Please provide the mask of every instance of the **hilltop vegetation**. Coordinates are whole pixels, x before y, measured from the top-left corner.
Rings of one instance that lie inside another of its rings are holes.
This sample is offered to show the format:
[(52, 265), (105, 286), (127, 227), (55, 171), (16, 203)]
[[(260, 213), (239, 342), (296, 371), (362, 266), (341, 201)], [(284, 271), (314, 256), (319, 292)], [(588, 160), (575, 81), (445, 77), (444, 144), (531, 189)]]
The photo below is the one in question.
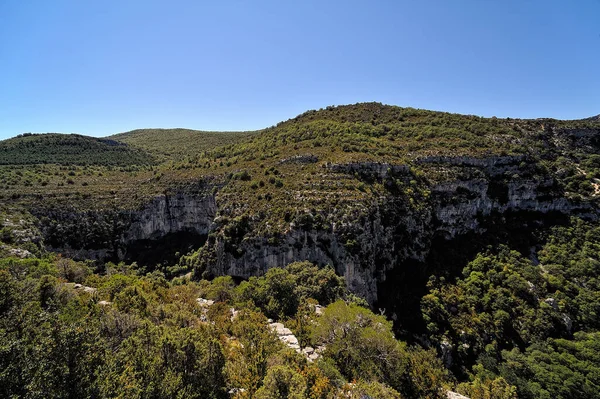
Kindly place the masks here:
[(183, 161), (191, 158), (196, 159), (205, 151), (221, 146), (238, 142), (257, 133), (258, 132), (218, 132), (202, 131), (186, 129), (138, 129), (133, 131), (117, 134), (108, 138), (134, 147), (142, 149), (153, 155), (158, 157), (164, 160), (169, 159)]
[[(88, 202), (79, 200), (90, 196), (118, 198), (117, 203), (126, 208), (138, 206), (140, 202), (173, 187), (181, 187), (207, 177), (229, 182), (220, 195), (225, 200), (229, 197), (251, 201), (245, 207), (257, 213), (290, 207), (289, 198), (298, 195), (305, 197), (307, 207), (321, 208), (333, 196), (344, 201), (361, 201), (381, 195), (385, 192), (375, 181), (365, 181), (362, 177), (333, 174), (323, 167), (327, 164), (343, 164), (353, 162), (374, 162), (408, 166), (418, 181), (448, 179), (438, 169), (419, 162), (423, 157), (440, 156), (461, 156), (482, 157), (498, 155), (523, 155), (534, 161), (542, 174), (554, 173), (566, 190), (574, 195), (587, 197), (594, 195), (600, 168), (599, 144), (593, 134), (600, 126), (596, 121), (521, 120), (485, 118), (368, 103), (329, 108), (309, 112), (259, 132), (204, 132), (182, 129), (144, 129), (112, 136), (108, 141), (77, 136), (35, 135), (0, 142), (6, 153), (4, 162), (14, 165), (40, 163), (48, 165), (48, 178), (35, 174), (29, 179), (23, 179), (8, 168), (2, 173), (6, 196), (29, 200), (49, 196), (55, 201), (66, 200), (71, 204), (85, 207)], [(99, 166), (94, 174), (102, 174), (106, 179), (89, 179), (84, 172), (69, 176), (80, 195), (75, 198), (60, 187), (60, 181), (52, 178), (57, 172), (51, 164)], [(283, 217), (285, 212), (273, 212), (274, 217)], [(243, 174), (245, 179), (231, 178), (238, 173)], [(49, 181), (42, 187), (35, 181)], [(110, 145), (106, 143), (125, 143), (129, 145)], [(132, 189), (140, 194), (131, 196)], [(26, 166), (26, 170), (38, 168)]]
[[(33, 135), (0, 142), (0, 202), (0, 397), (65, 397), (69, 391), (79, 397), (340, 398), (437, 398), (452, 388), (474, 399), (595, 398), (599, 390), (600, 238), (597, 203), (600, 198), (600, 122), (593, 118), (578, 121), (497, 119), (367, 103), (313, 110), (258, 132), (205, 132), (182, 129), (143, 129), (101, 139), (59, 135)], [(326, 347), (315, 363), (281, 343), (267, 326), (268, 318), (284, 323), (297, 336), (301, 347)], [(355, 294), (371, 282), (380, 296), (369, 304)], [(149, 255), (163, 249), (171, 252), (155, 262), (145, 262)], [(47, 247), (78, 257), (76, 261), (47, 252)], [(196, 303), (197, 296), (216, 301), (209, 309)], [(123, 257), (135, 245), (144, 255)], [(184, 235), (197, 241), (174, 247)], [(320, 261), (285, 264), (312, 256)], [(73, 289), (76, 282), (96, 290)], [(207, 220), (206, 230), (190, 228)], [(126, 231), (138, 241), (127, 243)], [(317, 303), (325, 307), (317, 316)]]
[(53, 134), (24, 134), (11, 139), (0, 141), (0, 165), (22, 165), (45, 164), (76, 165), (125, 166), (134, 165), (152, 165), (155, 161), (150, 155), (113, 140), (89, 137), (79, 135)]

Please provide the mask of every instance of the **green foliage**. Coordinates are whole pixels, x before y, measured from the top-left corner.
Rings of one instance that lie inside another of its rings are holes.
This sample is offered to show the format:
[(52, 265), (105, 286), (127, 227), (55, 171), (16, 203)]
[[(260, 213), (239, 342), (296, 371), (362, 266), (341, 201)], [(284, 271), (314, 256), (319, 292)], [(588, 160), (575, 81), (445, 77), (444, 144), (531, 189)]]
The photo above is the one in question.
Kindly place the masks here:
[(267, 374), (264, 380), (263, 386), (256, 392), (255, 399), (261, 399), (284, 398), (295, 399), (300, 399), (305, 398), (304, 394), (306, 389), (306, 382), (302, 375), (290, 368), (285, 366), (276, 366), (268, 370)]
[(352, 399), (375, 398), (398, 399), (402, 399), (403, 397), (400, 393), (386, 385), (375, 381), (369, 381), (369, 382), (361, 380), (356, 383), (356, 385), (351, 388), (348, 398)]
[(251, 395), (257, 391), (261, 385), (263, 380), (267, 374), (268, 368), (268, 359), (272, 356), (276, 354), (282, 345), (268, 328), (265, 328), (266, 322), (266, 318), (260, 313), (249, 311), (245, 311), (240, 314), (237, 322), (233, 324), (232, 329), (233, 334), (237, 337), (237, 342), (232, 343), (226, 367), (226, 372), (229, 383), (237, 388), (241, 388), (249, 392)]
[(105, 366), (104, 379), (100, 381), (100, 391), (103, 397), (145, 397), (200, 398), (225, 398), (224, 383), (223, 369), (225, 361), (219, 342), (210, 336), (210, 331), (205, 328), (187, 328), (181, 329), (159, 328), (146, 324), (121, 343), (119, 350)]
[(516, 387), (512, 386), (506, 382), (504, 378), (500, 377), (492, 379), (490, 378), (481, 378), (477, 377), (474, 381), (466, 383), (462, 383), (457, 386), (457, 391), (462, 394), (466, 395), (471, 399), (518, 399)]
[(0, 165), (46, 164), (51, 163), (69, 165), (103, 165), (108, 166), (149, 165), (154, 163), (153, 158), (143, 151), (135, 149), (113, 140), (76, 135), (52, 134), (27, 134), (0, 142)]
[(498, 365), (499, 374), (512, 384), (518, 387), (519, 398), (525, 399), (542, 398), (575, 399), (596, 397), (600, 391), (600, 333), (581, 333), (575, 334), (574, 340), (554, 339), (532, 345), (523, 353), (515, 349), (502, 353), (502, 363)]
[(285, 268), (272, 268), (262, 277), (252, 277), (246, 282), (241, 283), (237, 290), (238, 300), (242, 302), (251, 301), (265, 313), (269, 318), (281, 319), (296, 315), (300, 304), (310, 298), (314, 299), (324, 306), (340, 298), (350, 297), (346, 290), (344, 280), (335, 274), (334, 270), (330, 267), (320, 268), (308, 262), (297, 262), (289, 265)]
[(213, 132), (184, 129), (139, 129), (110, 136), (110, 139), (130, 145), (130, 146), (140, 148), (160, 158), (167, 159), (176, 159), (195, 158), (204, 151), (211, 150), (215, 148), (240, 141), (252, 136), (256, 132)]
[[(107, 140), (74, 135), (28, 135), (0, 142), (0, 255), (18, 253), (39, 258), (0, 258), (0, 397), (193, 397), (221, 398), (230, 390), (235, 397), (302, 397), (320, 399), (338, 397), (441, 397), (451, 378), (432, 349), (408, 348), (393, 337), (390, 322), (359, 305), (367, 304), (351, 295), (333, 269), (303, 262), (272, 269), (237, 286), (230, 276), (194, 283), (183, 275), (169, 282), (162, 273), (146, 274), (137, 266), (105, 264), (101, 274), (93, 274), (91, 264), (44, 254), (44, 247), (122, 251), (117, 239), (127, 230), (130, 215), (157, 195), (180, 193), (213, 197), (220, 210), (204, 248), (182, 248), (180, 263), (159, 268), (170, 277), (194, 268), (194, 278), (212, 278), (210, 266), (220, 250), (239, 259), (253, 244), (279, 246), (289, 231), (305, 238), (294, 245), (326, 245), (333, 231), (346, 251), (358, 261), (366, 254), (362, 229), (372, 225), (371, 209), (383, 210), (390, 200), (398, 210), (426, 216), (434, 205), (431, 186), (461, 178), (481, 178), (482, 168), (424, 162), (432, 157), (523, 155), (506, 175), (490, 181), (489, 194), (503, 201), (503, 186), (511, 179), (555, 181), (542, 195), (588, 201), (598, 195), (600, 164), (597, 141), (598, 125), (595, 121), (499, 120), (367, 103), (311, 111), (260, 132), (228, 133), (149, 129), (124, 133)], [(538, 244), (538, 262), (504, 247), (492, 247), (473, 258), (456, 281), (433, 277), (421, 302), (428, 334), (410, 337), (452, 355), (454, 377), (462, 382), (457, 389), (476, 398), (553, 397), (586, 398), (598, 395), (598, 331), (600, 327), (600, 227), (574, 219), (570, 226), (555, 229)], [(301, 346), (326, 344), (325, 356), (313, 363), (281, 343), (267, 326), (267, 317), (281, 320), (298, 336)], [(346, 166), (390, 164), (382, 173)], [(199, 296), (217, 301), (210, 309), (201, 308), (195, 300)], [(457, 190), (457, 202), (470, 195), (469, 190)], [(316, 304), (328, 306), (323, 316), (316, 315)], [(75, 290), (73, 282), (91, 286), (92, 290)], [(45, 243), (34, 240), (43, 234)]]
[(413, 397), (433, 399), (442, 399), (446, 398), (446, 388), (449, 383), (449, 374), (433, 349), (425, 350), (415, 347), (409, 349), (408, 358), (409, 358), (408, 377), (407, 382), (404, 383), (403, 391), (407, 397)]
[(502, 246), (495, 254), (490, 251), (479, 255), (463, 270), (463, 277), (453, 283), (431, 280), (429, 293), (422, 300), (422, 309), (431, 336), (439, 345), (451, 348), (455, 370), (477, 370), (471, 382), (461, 385), (462, 391), (474, 397), (515, 397), (514, 385), (520, 398), (592, 398), (598, 391), (599, 359), (594, 355), (600, 342), (597, 332), (600, 307), (598, 279), (600, 275), (600, 227), (574, 218), (569, 226), (553, 228), (538, 254), (540, 264), (535, 264), (518, 253)]
[(547, 293), (539, 267), (534, 266), (516, 252), (503, 247), (497, 255), (481, 254), (463, 270), (464, 278), (459, 280), (456, 285), (443, 285), (438, 289), (433, 282), (431, 292), (422, 299), (422, 307), (430, 334), (440, 342), (447, 340), (455, 344), (457, 356), (466, 364), (483, 352), (513, 347), (521, 343), (542, 339), (565, 330), (559, 313), (550, 306), (537, 299)]
[(350, 379), (357, 379), (361, 378), (388, 383), (391, 387), (397, 387), (401, 385), (402, 376), (406, 369), (408, 358), (405, 347), (396, 340), (391, 331), (391, 324), (384, 317), (375, 315), (368, 310), (353, 304), (348, 305), (340, 300), (327, 307), (313, 332), (315, 341), (326, 346), (326, 356), (332, 358), (344, 376)]

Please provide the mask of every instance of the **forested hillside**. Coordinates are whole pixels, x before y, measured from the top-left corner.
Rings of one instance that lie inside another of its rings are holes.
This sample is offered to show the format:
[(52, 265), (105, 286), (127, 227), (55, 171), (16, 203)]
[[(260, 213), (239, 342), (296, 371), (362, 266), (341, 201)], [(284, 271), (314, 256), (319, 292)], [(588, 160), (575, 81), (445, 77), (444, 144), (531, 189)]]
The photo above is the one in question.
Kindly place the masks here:
[(207, 151), (219, 146), (235, 143), (253, 135), (257, 132), (218, 132), (202, 131), (186, 129), (138, 129), (132, 131), (118, 134), (108, 137), (111, 139), (135, 147), (140, 148), (154, 155), (163, 159), (176, 159), (183, 160), (187, 158), (197, 159), (203, 151)]
[(65, 397), (406, 398), (443, 398), (452, 390), (474, 399), (505, 398), (596, 398), (600, 387), (600, 300), (599, 273), (600, 123), (595, 119), (573, 121), (486, 118), (366, 103), (315, 110), (257, 132), (205, 132), (180, 129), (143, 129), (100, 139), (71, 135), (30, 135), (0, 142), (0, 301), (0, 397)]
[(0, 165), (22, 165), (45, 164), (82, 165), (120, 166), (137, 165), (149, 165), (154, 163), (154, 159), (148, 154), (130, 147), (114, 140), (94, 138), (80, 135), (52, 134), (24, 134), (14, 138), (0, 142)]

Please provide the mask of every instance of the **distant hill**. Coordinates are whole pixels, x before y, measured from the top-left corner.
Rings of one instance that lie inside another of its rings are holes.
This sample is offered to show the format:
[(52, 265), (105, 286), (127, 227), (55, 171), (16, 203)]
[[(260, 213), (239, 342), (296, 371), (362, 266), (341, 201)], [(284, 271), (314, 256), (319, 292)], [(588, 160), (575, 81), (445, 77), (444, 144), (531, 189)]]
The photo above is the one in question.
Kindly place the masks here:
[(172, 158), (176, 160), (181, 160), (182, 158), (198, 156), (201, 152), (214, 149), (216, 147), (236, 143), (257, 133), (258, 132), (220, 132), (202, 131), (178, 128), (172, 129), (139, 129), (114, 135), (108, 138), (142, 149), (162, 159), (168, 158)]
[(89, 165), (121, 166), (136, 165), (146, 165), (155, 163), (154, 157), (139, 149), (133, 148), (124, 143), (109, 139), (97, 138), (74, 134), (59, 134), (55, 133), (39, 134), (32, 134), (28, 133), (9, 139), (0, 141), (0, 165), (52, 164)]

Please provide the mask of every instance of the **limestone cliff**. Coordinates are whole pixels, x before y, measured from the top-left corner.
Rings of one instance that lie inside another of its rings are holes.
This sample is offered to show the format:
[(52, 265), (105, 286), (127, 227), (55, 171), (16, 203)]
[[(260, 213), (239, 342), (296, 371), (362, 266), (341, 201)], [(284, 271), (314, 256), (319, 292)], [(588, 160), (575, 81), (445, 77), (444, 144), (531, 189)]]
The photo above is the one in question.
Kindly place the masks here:
[[(318, 264), (331, 264), (345, 278), (350, 288), (373, 304), (379, 301), (378, 286), (409, 263), (425, 265), (431, 250), (432, 238), (437, 237), (449, 241), (469, 233), (483, 234), (488, 228), (488, 220), (494, 217), (512, 214), (527, 214), (539, 223), (556, 215), (575, 215), (595, 219), (597, 215), (592, 201), (569, 199), (554, 177), (540, 170), (533, 160), (523, 156), (507, 156), (480, 159), (467, 157), (432, 157), (415, 160), (417, 165), (443, 172), (445, 179), (429, 184), (430, 196), (417, 208), (411, 206), (402, 194), (392, 193), (351, 214), (340, 214), (336, 208), (324, 216), (328, 227), (319, 229), (299, 226), (292, 221), (283, 235), (275, 240), (264, 237), (255, 237), (241, 241), (234, 251), (228, 251), (226, 241), (219, 235), (207, 244), (205, 254), (212, 254), (205, 266), (209, 275), (231, 275), (243, 278), (262, 274), (268, 269), (299, 260), (309, 260)], [(325, 165), (336, 173), (359, 174), (383, 180), (390, 174), (410, 174), (410, 168), (404, 165), (370, 164)]]
[[(51, 249), (79, 257), (150, 262), (164, 251), (173, 255), (202, 247), (197, 272), (206, 276), (229, 275), (244, 278), (265, 273), (269, 268), (282, 266), (295, 261), (308, 260), (321, 265), (331, 264), (346, 280), (350, 288), (373, 304), (381, 302), (381, 289), (390, 290), (389, 283), (413, 267), (426, 269), (434, 240), (452, 241), (471, 233), (484, 234), (489, 227), (490, 219), (513, 214), (526, 213), (538, 221), (557, 215), (577, 215), (589, 218), (597, 218), (594, 198), (582, 199), (569, 198), (555, 178), (530, 157), (521, 155), (483, 158), (436, 156), (415, 159), (412, 165), (392, 165), (374, 162), (343, 164), (322, 164), (327, 173), (350, 175), (354, 178), (378, 181), (392, 186), (386, 195), (375, 198), (369, 203), (357, 203), (350, 210), (334, 207), (320, 211), (319, 215), (302, 210), (302, 203), (288, 204), (296, 209), (297, 217), (289, 221), (287, 228), (275, 236), (260, 236), (252, 232), (253, 226), (262, 223), (259, 217), (249, 220), (245, 231), (234, 241), (223, 233), (233, 221), (218, 216), (221, 203), (211, 190), (188, 193), (182, 191), (160, 195), (137, 210), (102, 210), (80, 213), (67, 209), (38, 212), (42, 231)], [(393, 189), (394, 180), (415, 183), (415, 168), (428, 177), (418, 183), (423, 195), (413, 202), (404, 191)], [(321, 224), (311, 223), (317, 217), (321, 218)]]

